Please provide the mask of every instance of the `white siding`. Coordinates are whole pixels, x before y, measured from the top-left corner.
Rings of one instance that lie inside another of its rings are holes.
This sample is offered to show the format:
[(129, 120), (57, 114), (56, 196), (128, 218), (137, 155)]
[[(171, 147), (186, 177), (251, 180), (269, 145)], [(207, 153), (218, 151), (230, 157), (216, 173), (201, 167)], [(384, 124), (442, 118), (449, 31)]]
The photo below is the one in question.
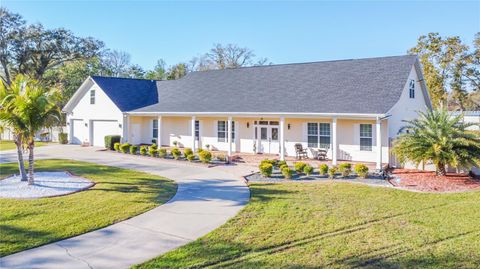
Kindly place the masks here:
[[(69, 140), (76, 144), (85, 142), (90, 143), (94, 132), (91, 128), (95, 125), (91, 122), (98, 120), (106, 121), (105, 120), (118, 122), (111, 131), (111, 134), (122, 134), (123, 114), (99, 86), (93, 83), (87, 84), (85, 89), (78, 89), (83, 91), (83, 95), (72, 110), (72, 113), (67, 113), (67, 124), (71, 125), (74, 120), (82, 120), (83, 122), (81, 125), (77, 123), (74, 127), (74, 137), (78, 138), (72, 140), (71, 129), (69, 132)], [(95, 104), (90, 104), (90, 91), (95, 89)]]

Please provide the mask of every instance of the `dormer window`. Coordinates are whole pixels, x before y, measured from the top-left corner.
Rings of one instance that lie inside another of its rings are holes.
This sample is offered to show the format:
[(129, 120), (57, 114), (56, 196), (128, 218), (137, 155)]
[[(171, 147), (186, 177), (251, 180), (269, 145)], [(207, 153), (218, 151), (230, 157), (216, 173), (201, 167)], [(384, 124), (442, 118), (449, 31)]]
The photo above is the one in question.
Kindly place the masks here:
[(95, 90), (91, 90), (90, 93), (90, 104), (95, 104)]
[(412, 99), (416, 98), (415, 97), (415, 80), (411, 80), (409, 86), (409, 97)]

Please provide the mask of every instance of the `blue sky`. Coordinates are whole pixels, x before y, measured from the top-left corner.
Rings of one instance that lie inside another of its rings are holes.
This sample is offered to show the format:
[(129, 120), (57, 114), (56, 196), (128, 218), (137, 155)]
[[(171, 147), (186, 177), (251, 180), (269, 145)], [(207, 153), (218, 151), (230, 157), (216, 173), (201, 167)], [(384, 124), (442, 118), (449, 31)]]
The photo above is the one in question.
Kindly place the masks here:
[(150, 70), (155, 64), (157, 59), (162, 58), (169, 64), (185, 61), (208, 51), (214, 43), (233, 43), (253, 49), (257, 56), (266, 57), (273, 63), (286, 63), (396, 55), (405, 54), (408, 49), (415, 45), (418, 36), (431, 32), (438, 32), (442, 35), (457, 35), (470, 44), (475, 33), (480, 31), (480, 1), (439, 1), (407, 2), (403, 1), (331, 2), (322, 1), (294, 2), (253, 1), (241, 2), (229, 2), (213, 1), (207, 2), (119, 1), (17, 1), (1, 0), (1, 5), (24, 16), (28, 22), (40, 22), (49, 28), (64, 27), (81, 36), (91, 36), (104, 41), (107, 47), (128, 52), (132, 58), (132, 62)]

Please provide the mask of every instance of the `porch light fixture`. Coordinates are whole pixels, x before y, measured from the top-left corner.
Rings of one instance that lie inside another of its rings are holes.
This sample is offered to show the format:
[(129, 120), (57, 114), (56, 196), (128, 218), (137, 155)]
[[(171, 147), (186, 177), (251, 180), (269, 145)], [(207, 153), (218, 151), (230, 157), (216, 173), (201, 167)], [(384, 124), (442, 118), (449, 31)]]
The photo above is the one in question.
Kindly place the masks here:
[(248, 121), (246, 125), (247, 127), (248, 129), (249, 127), (249, 123)]
[(288, 130), (290, 130), (291, 126), (290, 122), (287, 126)]
[(122, 124), (120, 122), (118, 126), (120, 127), (118, 128), (122, 128)]
[(88, 127), (88, 125), (89, 124), (85, 123), (85, 127)]

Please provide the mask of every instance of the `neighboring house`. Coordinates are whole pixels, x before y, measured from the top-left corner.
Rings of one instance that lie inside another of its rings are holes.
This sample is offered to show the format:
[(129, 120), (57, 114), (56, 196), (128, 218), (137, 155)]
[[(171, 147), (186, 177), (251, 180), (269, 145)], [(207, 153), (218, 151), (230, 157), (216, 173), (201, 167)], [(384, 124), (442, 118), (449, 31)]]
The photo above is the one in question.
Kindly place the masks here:
[(463, 121), (466, 123), (471, 123), (476, 124), (476, 125), (468, 127), (467, 129), (472, 130), (480, 131), (480, 111), (456, 111), (450, 113), (455, 116), (462, 114), (463, 114)]
[(213, 149), (227, 151), (229, 156), (234, 152), (279, 154), (280, 158), (284, 156), (295, 156), (294, 143), (302, 143), (304, 147), (327, 149), (329, 158), (335, 165), (338, 160), (346, 160), (377, 163), (377, 168), (394, 161), (389, 152), (391, 140), (397, 136), (403, 124), (402, 120), (412, 119), (417, 116), (416, 112), (432, 108), (417, 56), (401, 56), (250, 67), (234, 69), (193, 72), (181, 79), (170, 81), (159, 81), (98, 77), (89, 77), (74, 95), (65, 108), (72, 143), (87, 142), (96, 146), (102, 146), (104, 135), (121, 134), (124, 140), (134, 144), (158, 142), (161, 146), (172, 146), (175, 140), (182, 147), (205, 148), (207, 144)]

